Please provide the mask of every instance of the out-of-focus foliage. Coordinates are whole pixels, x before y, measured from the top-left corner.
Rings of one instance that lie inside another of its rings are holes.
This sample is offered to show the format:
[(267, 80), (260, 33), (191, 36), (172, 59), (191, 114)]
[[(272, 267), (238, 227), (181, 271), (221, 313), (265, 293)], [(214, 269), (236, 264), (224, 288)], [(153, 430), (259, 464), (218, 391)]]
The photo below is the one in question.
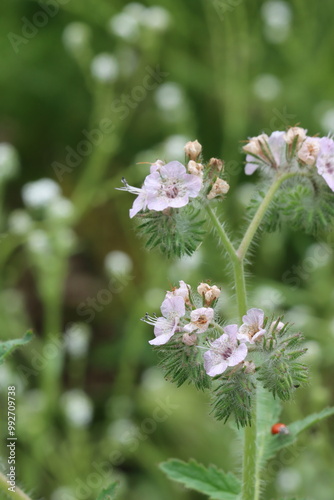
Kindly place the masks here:
[[(17, 386), (18, 481), (37, 498), (93, 500), (117, 478), (121, 483), (118, 498), (130, 500), (194, 500), (202, 497), (168, 481), (156, 465), (174, 455), (187, 462), (191, 456), (204, 465), (214, 463), (224, 471), (240, 458), (231, 429), (210, 417), (208, 396), (185, 385), (179, 389), (164, 380), (155, 355), (147, 344), (153, 333), (139, 320), (147, 311), (158, 310), (166, 290), (182, 279), (194, 286), (207, 278), (222, 285), (221, 315), (231, 322), (236, 316), (233, 292), (227, 285), (229, 270), (209, 233), (206, 247), (200, 247), (192, 257), (170, 262), (156, 252), (147, 252), (135, 236), (128, 212), (134, 198), (116, 190), (124, 176), (130, 184), (139, 187), (149, 167), (138, 162), (152, 162), (158, 159), (184, 161), (183, 144), (197, 138), (203, 146), (205, 158), (224, 158), (231, 188), (220, 210), (232, 221), (229, 231), (239, 238), (245, 225), (245, 208), (255, 196), (253, 180), (244, 176), (240, 141), (263, 131), (267, 133), (300, 123), (312, 134), (334, 132), (333, 67), (332, 61), (334, 5), (330, 0), (318, 3), (309, 1), (149, 0), (143, 3), (101, 0), (46, 1), (4, 0), (0, 6), (0, 142), (15, 146), (17, 156), (5, 148), (0, 151), (1, 175), (0, 296), (1, 341), (19, 338), (32, 326), (37, 338), (11, 356), (0, 368), (1, 402), (5, 403), (7, 386)], [(251, 305), (279, 314), (305, 333), (311, 377), (310, 387), (297, 389), (297, 403), (285, 405), (284, 420), (287, 424), (334, 403), (332, 384), (334, 351), (333, 232), (319, 233), (316, 238), (292, 232), (289, 223), (282, 224), (282, 231), (261, 235), (248, 281)], [(329, 500), (333, 491), (333, 419), (305, 433), (299, 444), (273, 461), (264, 473), (269, 481), (266, 497), (303, 497)], [(42, 178), (52, 178), (60, 185), (52, 203), (42, 204), (46, 187), (22, 198), (22, 186)], [(5, 436), (5, 421), (1, 419), (1, 431)]]

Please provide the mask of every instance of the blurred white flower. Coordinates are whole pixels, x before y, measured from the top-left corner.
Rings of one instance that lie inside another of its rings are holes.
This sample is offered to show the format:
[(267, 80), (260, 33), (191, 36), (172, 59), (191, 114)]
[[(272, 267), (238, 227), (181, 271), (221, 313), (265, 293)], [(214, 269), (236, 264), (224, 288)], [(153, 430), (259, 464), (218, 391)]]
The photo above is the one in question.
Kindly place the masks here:
[(75, 498), (75, 491), (72, 489), (68, 487), (62, 486), (53, 491), (51, 495), (50, 500), (71, 500)]
[(173, 158), (173, 160), (184, 160), (184, 146), (190, 139), (182, 135), (173, 135), (168, 137), (164, 143), (163, 148), (163, 156), (169, 158)]
[(112, 275), (126, 275), (130, 274), (133, 268), (133, 264), (132, 260), (129, 255), (122, 251), (112, 251), (106, 255), (104, 262), (104, 266), (107, 272)]
[(107, 432), (108, 436), (112, 439), (121, 444), (127, 444), (128, 442), (129, 436), (133, 437), (137, 436), (139, 431), (137, 426), (129, 419), (119, 419), (109, 425)]
[(280, 94), (281, 90), (281, 85), (280, 81), (276, 76), (269, 74), (263, 74), (258, 76), (255, 80), (253, 84), (253, 91), (256, 96), (260, 99), (264, 101), (269, 101), (273, 100)]
[(113, 55), (106, 53), (101, 53), (94, 57), (91, 64), (91, 72), (93, 77), (97, 80), (104, 83), (110, 82), (114, 82), (117, 78), (119, 74), (119, 65), (117, 59)]
[(333, 134), (334, 132), (334, 108), (331, 108), (326, 111), (323, 114), (320, 119), (320, 124), (323, 130), (327, 133)]
[(28, 183), (23, 186), (22, 191), (22, 197), (25, 205), (30, 208), (42, 208), (46, 206), (54, 200), (60, 197), (61, 191), (59, 186), (56, 182), (51, 179), (47, 178), (42, 178), (40, 180)]
[(79, 22), (74, 22), (67, 25), (63, 32), (62, 39), (63, 43), (65, 47), (69, 52), (74, 53), (79, 51), (85, 48), (89, 43), (91, 35), (91, 31), (89, 26), (83, 23)]
[(290, 5), (286, 2), (282, 0), (271, 0), (263, 3), (261, 11), (264, 22), (264, 32), (267, 39), (274, 43), (281, 43), (285, 41), (289, 35), (292, 21), (292, 11)]
[(92, 420), (93, 416), (93, 404), (91, 400), (86, 393), (81, 390), (77, 389), (73, 389), (64, 393), (61, 398), (61, 406), (65, 415), (67, 419), (73, 426), (78, 427), (85, 427), (89, 425)]
[(160, 6), (153, 6), (146, 9), (142, 12), (141, 20), (141, 24), (146, 27), (153, 30), (160, 31), (165, 31), (168, 27), (170, 23), (170, 15), (167, 10)]
[(135, 17), (125, 12), (121, 12), (110, 19), (108, 26), (110, 31), (115, 35), (121, 38), (131, 42), (137, 40), (139, 33), (139, 27), (138, 22)]
[(47, 207), (47, 214), (49, 218), (57, 220), (62, 220), (67, 221), (73, 216), (74, 212), (74, 207), (71, 201), (63, 197), (59, 197), (52, 200)]
[(124, 7), (123, 12), (127, 13), (129, 15), (138, 20), (140, 20), (143, 13), (147, 10), (145, 6), (144, 5), (137, 2), (131, 2)]
[(3, 142), (4, 143), (0, 143), (0, 181), (9, 179), (15, 177), (18, 171), (19, 167), (19, 159), (18, 154), (15, 148), (11, 144)]
[(21, 209), (17, 209), (9, 215), (8, 220), (9, 231), (15, 234), (19, 235), (23, 235), (29, 232), (33, 226), (33, 222), (30, 216), (26, 211)]
[(281, 28), (291, 24), (292, 18), (292, 11), (290, 5), (286, 1), (280, 0), (269, 0), (262, 5), (261, 13), (265, 23), (272, 27), (279, 27)]
[(38, 229), (33, 231), (28, 235), (27, 240), (27, 244), (28, 248), (32, 253), (37, 254), (47, 254), (51, 252), (51, 246), (49, 238), (46, 232), (42, 230)]
[(277, 479), (277, 484), (280, 489), (283, 493), (290, 493), (295, 492), (299, 488), (302, 483), (302, 478), (300, 472), (295, 469), (291, 468), (283, 468), (278, 472)]
[(65, 348), (70, 355), (74, 358), (80, 358), (85, 356), (88, 351), (90, 339), (90, 330), (87, 324), (83, 323), (74, 323), (67, 329), (65, 333), (64, 340)]
[(181, 87), (177, 83), (169, 82), (164, 84), (160, 85), (156, 92), (154, 97), (156, 103), (159, 108), (166, 111), (178, 109), (179, 107), (183, 105), (184, 95)]

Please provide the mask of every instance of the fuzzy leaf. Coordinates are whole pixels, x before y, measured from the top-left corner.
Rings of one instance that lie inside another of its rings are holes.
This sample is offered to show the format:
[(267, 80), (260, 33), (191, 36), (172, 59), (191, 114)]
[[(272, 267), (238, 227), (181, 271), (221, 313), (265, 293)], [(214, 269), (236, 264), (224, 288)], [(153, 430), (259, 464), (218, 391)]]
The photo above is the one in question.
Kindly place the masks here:
[(169, 341), (167, 344), (154, 348), (158, 355), (159, 359), (159, 364), (163, 367), (165, 374), (165, 378), (175, 383), (179, 387), (186, 382), (194, 384), (197, 389), (202, 390), (210, 387), (211, 383), (211, 379), (205, 372), (201, 356), (196, 346), (187, 346), (183, 343), (178, 341)]
[(334, 415), (334, 407), (330, 408), (327, 408), (318, 413), (311, 414), (303, 419), (293, 423), (288, 426), (289, 434), (284, 436), (279, 435), (271, 436), (271, 440), (267, 440), (267, 442), (264, 455), (264, 459), (267, 460), (275, 456), (278, 451), (296, 442), (297, 438), (300, 433), (308, 428), (324, 419)]
[(4, 360), (11, 352), (17, 348), (30, 342), (33, 337), (33, 333), (29, 330), (24, 336), (22, 339), (16, 339), (3, 342), (0, 343), (0, 363), (1, 365), (4, 361)]
[(237, 496), (240, 492), (241, 487), (240, 482), (233, 474), (224, 472), (218, 469), (214, 466), (205, 467), (194, 460), (191, 460), (187, 463), (176, 459), (172, 459), (161, 464), (160, 467), (170, 479), (182, 483), (188, 488), (207, 495), (210, 499), (219, 500), (236, 500)]
[(101, 492), (98, 497), (97, 500), (115, 500), (119, 485), (117, 482), (114, 482)]
[(242, 371), (231, 376), (228, 374), (224, 375), (219, 378), (219, 386), (215, 389), (213, 399), (213, 412), (215, 417), (219, 420), (224, 420), (224, 424), (231, 415), (234, 415), (237, 426), (244, 427), (251, 424), (251, 419), (252, 401), (254, 390), (254, 384), (251, 377)]
[(189, 204), (179, 209), (167, 209), (166, 213), (158, 212), (149, 212), (141, 216), (142, 222), (138, 227), (140, 233), (146, 240), (145, 246), (149, 249), (157, 248), (169, 258), (176, 256), (180, 257), (184, 255), (192, 255), (201, 243), (206, 233), (204, 229), (204, 225), (205, 221), (201, 218), (201, 210)]

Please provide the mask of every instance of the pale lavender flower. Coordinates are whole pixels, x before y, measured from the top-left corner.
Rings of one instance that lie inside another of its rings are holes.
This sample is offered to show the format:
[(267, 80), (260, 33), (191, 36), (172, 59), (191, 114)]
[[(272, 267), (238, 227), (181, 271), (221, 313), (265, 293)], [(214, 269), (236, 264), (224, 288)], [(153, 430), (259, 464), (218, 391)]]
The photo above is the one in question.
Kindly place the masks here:
[(188, 174), (185, 167), (180, 163), (176, 161), (172, 161), (163, 166), (160, 161), (151, 166), (150, 174), (147, 176), (141, 189), (129, 186), (123, 178), (124, 188), (118, 189), (128, 191), (138, 196), (134, 202), (130, 214), (130, 218), (134, 217), (138, 212), (147, 208), (150, 210), (162, 211), (169, 207), (178, 208), (188, 205), (189, 199), (197, 197), (202, 187), (202, 179), (196, 175)]
[(261, 309), (253, 308), (248, 310), (246, 315), (243, 316), (243, 325), (239, 328), (238, 339), (244, 342), (249, 342), (252, 344), (266, 333), (266, 331), (263, 327), (264, 319), (264, 313)]
[(328, 137), (324, 137), (319, 140), (319, 145), (320, 149), (317, 158), (316, 165), (318, 172), (324, 179), (332, 191), (334, 191), (334, 140)]
[(166, 297), (161, 306), (162, 317), (149, 317), (147, 314), (143, 320), (149, 324), (154, 325), (154, 333), (156, 338), (148, 342), (152, 345), (162, 345), (167, 343), (174, 334), (178, 331), (179, 321), (185, 314), (185, 306), (184, 299), (179, 296), (174, 296), (170, 297)]
[[(274, 131), (267, 140), (264, 133), (261, 137), (261, 141), (257, 141), (260, 145), (257, 150), (254, 149), (256, 156), (252, 154), (247, 154), (246, 159), (245, 173), (248, 175), (252, 174), (260, 167), (277, 169), (284, 160), (285, 156), (286, 144), (284, 137), (286, 132)], [(254, 138), (250, 140), (254, 142)]]
[(248, 349), (245, 343), (238, 344), (238, 325), (234, 324), (224, 328), (224, 334), (210, 344), (210, 348), (204, 355), (204, 367), (207, 374), (212, 377), (216, 376), (224, 372), (229, 367), (235, 366), (242, 362), (247, 356)]
[(190, 305), (190, 299), (189, 295), (190, 285), (188, 285), (183, 281), (182, 280), (178, 282), (180, 286), (175, 288), (170, 291), (167, 292), (166, 297), (170, 297), (177, 296), (182, 297), (187, 305)]
[(200, 177), (187, 173), (186, 169), (180, 162), (173, 161), (160, 167), (159, 170), (152, 173), (145, 178), (144, 186), (148, 194), (148, 208), (151, 210), (161, 211), (169, 207), (177, 208), (182, 207), (188, 204), (190, 198), (197, 197), (202, 187), (202, 181)]
[(191, 312), (190, 317), (191, 322), (185, 325), (183, 329), (186, 332), (190, 333), (196, 330), (196, 333), (201, 333), (205, 332), (208, 328), (214, 317), (214, 310), (211, 308), (202, 307), (195, 310)]

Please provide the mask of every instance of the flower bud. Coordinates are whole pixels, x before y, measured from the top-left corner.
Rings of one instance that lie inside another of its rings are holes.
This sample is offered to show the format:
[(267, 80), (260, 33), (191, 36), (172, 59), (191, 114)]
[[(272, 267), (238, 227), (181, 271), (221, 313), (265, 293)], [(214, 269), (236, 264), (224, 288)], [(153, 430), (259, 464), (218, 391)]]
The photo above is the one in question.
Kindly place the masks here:
[(196, 345), (197, 343), (197, 335), (195, 334), (191, 334), (185, 333), (182, 337), (182, 341), (185, 345), (190, 346)]
[(211, 190), (207, 196), (209, 200), (222, 195), (226, 194), (229, 190), (230, 187), (228, 183), (222, 179), (219, 178), (218, 177), (213, 185)]
[(202, 297), (203, 295), (206, 303), (206, 305), (210, 305), (215, 299), (219, 298), (221, 291), (216, 285), (210, 286), (206, 283), (199, 283), (201, 284), (197, 287), (197, 291)]
[(219, 171), (219, 172), (223, 170), (224, 164), (225, 163), (221, 160), (216, 158), (211, 158), (209, 164), (209, 166)]
[(187, 142), (187, 143), (184, 148), (186, 155), (188, 155), (189, 156), (191, 160), (196, 160), (201, 153), (202, 151), (202, 147), (200, 143), (196, 140), (192, 142), (191, 141)]
[(269, 138), (268, 138), (267, 134), (262, 134), (258, 136), (250, 138), (248, 143), (242, 148), (244, 152), (245, 152), (252, 155), (261, 156), (263, 154), (261, 146), (266, 142), (267, 142)]
[(314, 164), (317, 158), (320, 148), (319, 143), (317, 139), (307, 138), (303, 143), (300, 148), (298, 152), (298, 158), (303, 162), (308, 165), (310, 165)]
[(189, 173), (195, 175), (202, 177), (203, 175), (203, 165), (192, 160), (188, 162), (188, 167), (187, 165), (188, 171)]
[(256, 370), (256, 368), (255, 364), (251, 361), (244, 361), (244, 369), (245, 373), (250, 374), (254, 374)]
[(284, 138), (287, 143), (288, 144), (292, 144), (294, 141), (296, 137), (298, 137), (297, 142), (299, 144), (305, 140), (306, 136), (307, 130), (304, 129), (300, 127), (290, 127), (286, 133), (285, 132)]

